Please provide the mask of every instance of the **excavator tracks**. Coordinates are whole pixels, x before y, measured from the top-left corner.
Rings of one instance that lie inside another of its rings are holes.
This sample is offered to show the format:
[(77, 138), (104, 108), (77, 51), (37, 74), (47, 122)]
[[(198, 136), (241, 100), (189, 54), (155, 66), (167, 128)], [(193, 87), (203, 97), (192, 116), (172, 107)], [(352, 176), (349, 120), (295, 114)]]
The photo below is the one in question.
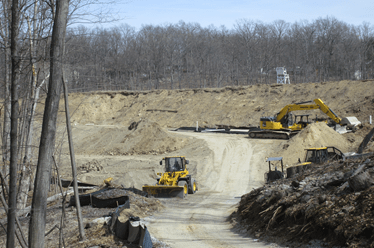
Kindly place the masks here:
[(252, 131), (250, 130), (248, 134), (250, 138), (257, 139), (282, 139), (287, 140), (296, 135), (299, 131), (294, 131), (288, 130), (282, 131), (266, 130)]

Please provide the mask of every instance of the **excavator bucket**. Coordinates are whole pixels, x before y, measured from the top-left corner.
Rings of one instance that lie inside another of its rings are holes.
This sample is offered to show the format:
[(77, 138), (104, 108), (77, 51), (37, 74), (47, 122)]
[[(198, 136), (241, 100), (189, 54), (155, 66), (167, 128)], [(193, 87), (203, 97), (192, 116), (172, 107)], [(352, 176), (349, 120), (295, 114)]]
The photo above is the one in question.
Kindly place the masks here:
[(168, 186), (160, 185), (156, 185), (154, 186), (143, 186), (142, 189), (143, 191), (147, 192), (149, 196), (159, 197), (162, 198), (177, 197), (184, 198), (185, 194), (186, 194), (184, 191), (184, 187), (178, 186)]

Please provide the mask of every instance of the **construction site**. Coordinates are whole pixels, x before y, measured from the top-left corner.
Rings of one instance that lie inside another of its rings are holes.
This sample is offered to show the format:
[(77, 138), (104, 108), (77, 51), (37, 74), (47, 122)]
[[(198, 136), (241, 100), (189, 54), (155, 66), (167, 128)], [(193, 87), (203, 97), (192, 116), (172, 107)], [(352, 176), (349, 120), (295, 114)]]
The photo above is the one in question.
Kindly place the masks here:
[[(69, 93), (69, 103), (77, 176), (81, 189), (80, 194), (87, 196), (87, 205), (80, 197), (86, 239), (80, 242), (76, 213), (71, 186), (72, 174), (65, 118), (64, 99), (61, 97), (55, 153), (56, 165), (52, 166), (50, 196), (64, 192), (65, 197), (55, 197), (47, 205), (46, 247), (58, 247), (62, 239), (65, 247), (296, 247), (374, 247), (374, 145), (372, 117), (374, 113), (374, 80), (281, 84), (170, 90)], [(148, 235), (119, 234), (120, 224), (129, 221), (146, 228)], [(309, 159), (305, 149), (329, 151), (329, 146), (338, 151), (333, 159), (328, 156), (319, 161)], [(114, 204), (102, 208), (92, 200), (98, 198), (111, 188), (110, 198), (116, 199)], [(44, 104), (41, 98), (35, 117), (35, 133), (41, 132)], [(26, 211), (18, 219), (26, 236), (28, 231), (29, 216)], [(157, 197), (163, 188), (172, 189), (176, 197)], [(0, 247), (5, 247), (6, 229), (0, 228)], [(34, 138), (34, 160), (37, 161), (39, 138)], [(5, 225), (6, 215), (2, 203), (0, 213), (1, 223)], [(344, 117), (355, 117), (358, 122), (343, 123)], [(60, 225), (62, 212), (64, 212), (64, 229)], [(177, 161), (178, 168), (171, 168), (171, 162)], [(279, 177), (271, 178), (270, 174), (275, 171)], [(68, 187), (63, 187), (62, 181), (67, 181)], [(118, 201), (124, 197), (124, 206)], [(27, 203), (31, 203), (32, 190)], [(113, 211), (117, 214), (115, 225)]]

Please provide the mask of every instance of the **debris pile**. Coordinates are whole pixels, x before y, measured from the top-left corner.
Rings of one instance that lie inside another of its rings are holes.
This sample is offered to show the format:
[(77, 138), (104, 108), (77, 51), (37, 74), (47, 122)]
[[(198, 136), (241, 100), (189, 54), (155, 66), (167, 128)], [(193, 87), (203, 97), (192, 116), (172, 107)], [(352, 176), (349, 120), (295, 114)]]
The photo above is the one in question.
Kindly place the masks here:
[(325, 246), (374, 247), (374, 188), (373, 184), (374, 168), (374, 155), (365, 160), (337, 161), (328, 164), (318, 165), (293, 178), (279, 180), (256, 189), (247, 194), (242, 196), (237, 212), (232, 214), (232, 221), (237, 223), (238, 228), (245, 228), (247, 232), (258, 238), (273, 237), (284, 242), (289, 246), (300, 246), (300, 243), (306, 243), (318, 240)]
[(100, 162), (95, 159), (93, 160), (83, 164), (80, 166), (78, 168), (79, 173), (87, 173), (93, 171), (99, 171), (103, 170), (103, 166), (100, 163)]
[[(110, 188), (102, 187), (99, 193), (95, 195), (98, 199), (103, 199), (123, 197), (127, 197), (130, 203), (128, 208), (120, 206), (113, 208), (112, 207), (106, 208), (93, 208), (90, 206), (82, 206), (82, 213), (85, 219), (85, 230), (87, 238), (84, 242), (80, 241), (75, 229), (74, 230), (74, 235), (70, 235), (71, 237), (67, 241), (71, 246), (88, 247), (140, 247), (134, 244), (132, 246), (125, 240), (113, 237), (110, 233), (110, 217), (114, 212), (118, 212), (116, 219), (117, 221), (125, 222), (131, 217), (136, 216), (143, 218), (152, 214), (164, 208), (163, 204), (158, 199), (152, 198), (148, 198), (142, 195), (143, 192), (134, 188), (112, 187)], [(87, 191), (87, 195), (98, 191), (96, 190)], [(76, 211), (68, 211), (69, 214)]]

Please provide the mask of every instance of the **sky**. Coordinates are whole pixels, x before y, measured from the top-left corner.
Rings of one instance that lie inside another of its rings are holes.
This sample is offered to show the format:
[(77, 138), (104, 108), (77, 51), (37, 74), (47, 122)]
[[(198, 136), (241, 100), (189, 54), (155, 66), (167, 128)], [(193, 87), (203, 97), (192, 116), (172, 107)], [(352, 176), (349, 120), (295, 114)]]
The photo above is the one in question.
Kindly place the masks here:
[(349, 24), (358, 25), (367, 22), (374, 26), (374, 0), (312, 0), (308, 1), (304, 0), (293, 1), (287, 0), (254, 0), (252, 1), (236, 0), (159, 0), (128, 0), (110, 7), (117, 13), (121, 20), (113, 23), (103, 25), (103, 27), (114, 26), (121, 24), (127, 24), (138, 29), (145, 25), (152, 24), (152, 25), (175, 24), (182, 20), (187, 23), (198, 23), (205, 28), (211, 25), (218, 27), (224, 25), (227, 29), (232, 29), (237, 21), (241, 19), (249, 19), (255, 21), (261, 21), (265, 23), (271, 23), (276, 20), (283, 20), (290, 23), (303, 20), (312, 21), (321, 17), (334, 17)]

